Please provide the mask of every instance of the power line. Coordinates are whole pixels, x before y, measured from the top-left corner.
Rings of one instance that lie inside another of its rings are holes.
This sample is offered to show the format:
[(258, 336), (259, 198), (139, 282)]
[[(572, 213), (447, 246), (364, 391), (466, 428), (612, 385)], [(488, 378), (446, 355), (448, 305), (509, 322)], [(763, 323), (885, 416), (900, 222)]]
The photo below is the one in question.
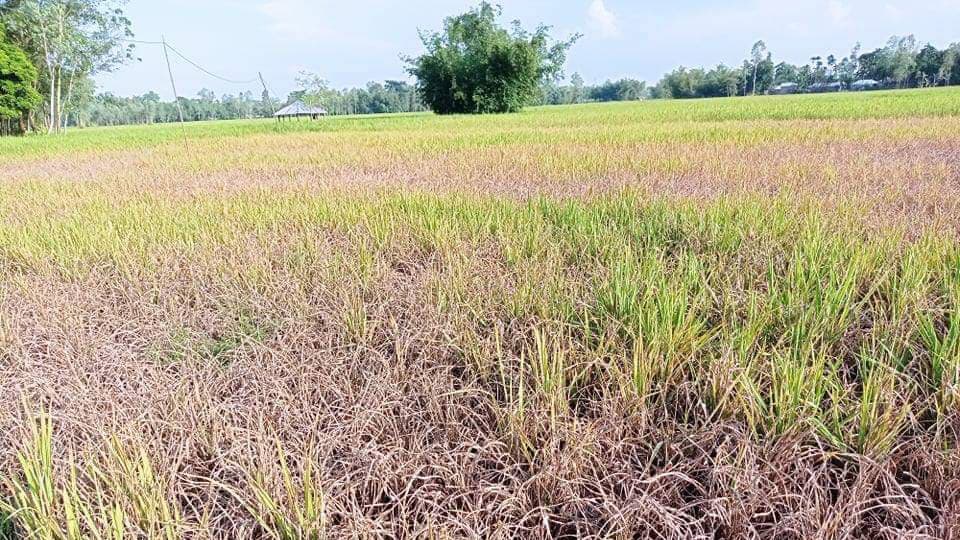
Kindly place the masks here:
[[(263, 77), (262, 72), (258, 72), (258, 76), (261, 83), (264, 89), (265, 97), (269, 98), (271, 93), (267, 86), (264, 78)], [(273, 99), (268, 99), (271, 109), (271, 111), (274, 115), (276, 112), (276, 108), (273, 103)]]
[(177, 92), (168, 53), (167, 54), (168, 46), (164, 37), (161, 43), (164, 49), (164, 55), (172, 89), (179, 116), (181, 127), (184, 122), (184, 118), (182, 109)]
[(163, 41), (148, 41), (129, 39), (123, 38), (121, 41), (138, 44), (157, 45), (163, 45)]
[[(259, 82), (262, 86), (267, 95), (272, 94), (261, 72), (257, 72), (257, 77), (252, 79), (243, 81), (230, 79), (216, 74), (207, 69), (190, 59), (170, 44), (162, 37), (161, 41), (153, 41), (129, 39), (121, 39), (121, 41), (137, 44), (152, 45), (162, 46), (172, 90), (174, 94), (174, 100), (177, 106), (181, 126), (183, 125), (184, 119), (182, 107), (177, 92), (169, 57), (170, 50), (175, 54), (198, 70), (211, 77), (230, 84), (247, 85)], [(271, 107), (274, 108), (272, 104), (271, 99)]]
[(258, 78), (242, 81), (229, 79), (211, 72), (188, 58), (182, 53), (168, 43), (165, 45), (182, 59), (190, 64), (197, 69), (210, 76), (225, 82), (233, 84), (252, 84), (257, 82)]
[(252, 84), (259, 81), (259, 77), (243, 81), (230, 79), (216, 74), (205, 68), (187, 57), (169, 43), (164, 41), (150, 41), (130, 39), (123, 39), (122, 41), (135, 44), (156, 45), (162, 46), (168, 49), (198, 70), (212, 77), (224, 82), (232, 84)]

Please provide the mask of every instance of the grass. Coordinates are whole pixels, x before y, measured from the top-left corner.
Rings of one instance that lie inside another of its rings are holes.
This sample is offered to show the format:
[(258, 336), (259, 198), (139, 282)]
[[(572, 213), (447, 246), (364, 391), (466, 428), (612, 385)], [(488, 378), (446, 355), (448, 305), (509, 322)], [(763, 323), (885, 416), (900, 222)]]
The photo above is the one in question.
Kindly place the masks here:
[(74, 131), (61, 138), (0, 139), (0, 395), (6, 395), (1, 464), (4, 530), (35, 538), (142, 537), (766, 537), (774, 538), (945, 537), (956, 534), (960, 371), (960, 274), (957, 89), (542, 108), (511, 116), (444, 118), (424, 115), (342, 118), (283, 126), (255, 121)]

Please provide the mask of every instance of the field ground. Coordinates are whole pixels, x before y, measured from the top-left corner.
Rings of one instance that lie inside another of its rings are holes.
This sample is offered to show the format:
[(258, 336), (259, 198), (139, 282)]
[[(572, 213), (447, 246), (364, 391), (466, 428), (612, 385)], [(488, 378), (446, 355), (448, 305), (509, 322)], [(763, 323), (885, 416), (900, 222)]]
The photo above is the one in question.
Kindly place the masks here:
[(416, 115), (335, 118), (282, 125), (260, 121), (82, 130), (57, 138), (0, 139), (0, 503), (4, 534), (34, 538), (282, 538), (361, 537), (504, 538), (951, 538), (960, 528), (960, 90), (936, 90), (533, 108), (518, 115), (475, 117)]

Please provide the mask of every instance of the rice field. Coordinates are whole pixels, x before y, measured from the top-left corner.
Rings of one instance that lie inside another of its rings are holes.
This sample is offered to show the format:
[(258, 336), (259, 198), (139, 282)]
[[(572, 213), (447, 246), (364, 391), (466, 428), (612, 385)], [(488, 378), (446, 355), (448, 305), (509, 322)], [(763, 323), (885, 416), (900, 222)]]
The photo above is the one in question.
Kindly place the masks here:
[(960, 89), (549, 107), (506, 116), (441, 117), (425, 114), (327, 118), (318, 122), (251, 121), (79, 130), (60, 136), (0, 140), (0, 538), (74, 539), (87, 538), (958, 538), (960, 522)]

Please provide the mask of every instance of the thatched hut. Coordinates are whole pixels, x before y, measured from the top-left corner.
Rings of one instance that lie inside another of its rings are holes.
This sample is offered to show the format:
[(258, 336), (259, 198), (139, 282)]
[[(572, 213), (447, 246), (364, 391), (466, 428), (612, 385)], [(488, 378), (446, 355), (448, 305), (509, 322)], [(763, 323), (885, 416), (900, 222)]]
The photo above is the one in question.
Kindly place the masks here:
[(322, 116), (326, 116), (328, 113), (323, 107), (315, 106), (309, 106), (298, 100), (282, 108), (273, 115), (279, 120), (294, 118), (309, 118), (315, 120)]

